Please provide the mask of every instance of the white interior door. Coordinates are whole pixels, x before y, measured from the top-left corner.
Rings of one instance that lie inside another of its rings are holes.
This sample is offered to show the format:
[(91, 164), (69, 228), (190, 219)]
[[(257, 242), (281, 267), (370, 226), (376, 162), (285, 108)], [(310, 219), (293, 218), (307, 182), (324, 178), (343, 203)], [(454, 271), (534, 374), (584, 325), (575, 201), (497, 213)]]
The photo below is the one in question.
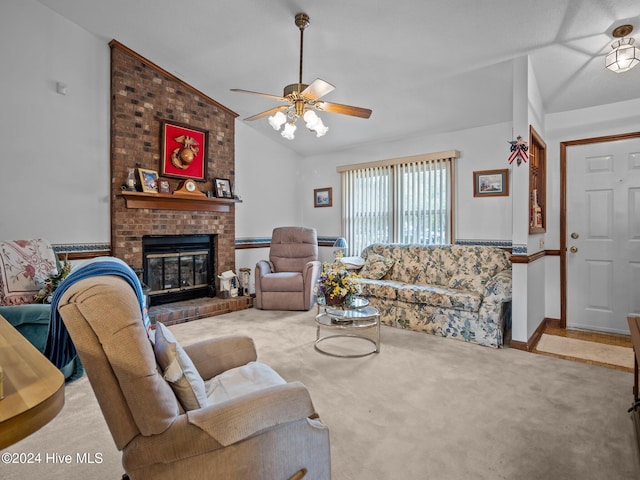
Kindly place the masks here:
[(566, 210), (567, 266), (567, 327), (614, 333), (629, 334), (626, 316), (630, 313), (640, 313), (640, 139), (628, 139), (598, 143), (572, 146), (567, 149), (567, 206)]

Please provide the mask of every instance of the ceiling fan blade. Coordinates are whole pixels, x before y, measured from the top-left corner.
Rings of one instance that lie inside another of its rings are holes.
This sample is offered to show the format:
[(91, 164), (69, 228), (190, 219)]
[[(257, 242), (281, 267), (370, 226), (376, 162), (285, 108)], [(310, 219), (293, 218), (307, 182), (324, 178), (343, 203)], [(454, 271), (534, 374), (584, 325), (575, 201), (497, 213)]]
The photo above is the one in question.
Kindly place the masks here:
[(259, 119), (276, 113), (276, 112), (285, 110), (290, 107), (288, 106), (290, 105), (284, 105), (276, 107), (275, 107), (266, 111), (265, 111), (244, 119), (246, 121), (250, 121)]
[(358, 107), (341, 104), (320, 101), (315, 103), (315, 107), (320, 110), (323, 111), (354, 116), (362, 118), (368, 119), (372, 113), (372, 110)]
[(230, 89), (230, 90), (235, 92), (246, 93), (263, 96), (265, 97), (287, 102), (289, 100), (281, 96), (269, 94), (240, 89)]
[(301, 95), (311, 100), (316, 100), (334, 90), (335, 88), (334, 86), (325, 81), (320, 79), (316, 79), (301, 92)]

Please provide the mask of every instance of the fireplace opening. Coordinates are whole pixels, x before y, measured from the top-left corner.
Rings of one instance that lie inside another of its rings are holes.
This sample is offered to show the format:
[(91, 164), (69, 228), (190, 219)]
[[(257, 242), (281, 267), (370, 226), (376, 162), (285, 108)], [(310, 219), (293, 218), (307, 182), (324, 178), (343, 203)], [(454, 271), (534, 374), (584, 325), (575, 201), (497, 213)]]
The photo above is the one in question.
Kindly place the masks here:
[(214, 246), (213, 237), (209, 235), (150, 235), (142, 237), (143, 259), (143, 281), (149, 289), (149, 306), (215, 295), (214, 270)]

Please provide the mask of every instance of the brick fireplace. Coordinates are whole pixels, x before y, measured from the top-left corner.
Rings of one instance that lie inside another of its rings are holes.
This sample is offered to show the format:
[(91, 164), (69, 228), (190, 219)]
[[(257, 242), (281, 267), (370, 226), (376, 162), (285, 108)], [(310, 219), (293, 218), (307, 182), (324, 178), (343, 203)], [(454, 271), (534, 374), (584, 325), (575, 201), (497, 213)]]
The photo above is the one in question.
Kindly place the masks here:
[[(236, 114), (186, 83), (114, 40), (110, 43), (111, 53), (111, 254), (123, 260), (135, 270), (141, 271), (143, 266), (142, 236), (169, 235), (208, 235), (215, 239), (213, 265), (213, 279), (221, 272), (235, 269), (235, 204), (232, 200), (199, 198), (192, 201), (159, 195), (138, 193), (136, 198), (128, 198), (123, 194), (122, 185), (126, 183), (129, 168), (139, 167), (160, 172), (161, 142), (161, 125), (166, 119), (208, 132), (209, 143), (205, 181), (197, 183), (198, 189), (204, 192), (213, 190), (213, 178), (226, 178), (234, 185), (234, 121)], [(179, 187), (183, 179), (167, 178), (173, 191)]]

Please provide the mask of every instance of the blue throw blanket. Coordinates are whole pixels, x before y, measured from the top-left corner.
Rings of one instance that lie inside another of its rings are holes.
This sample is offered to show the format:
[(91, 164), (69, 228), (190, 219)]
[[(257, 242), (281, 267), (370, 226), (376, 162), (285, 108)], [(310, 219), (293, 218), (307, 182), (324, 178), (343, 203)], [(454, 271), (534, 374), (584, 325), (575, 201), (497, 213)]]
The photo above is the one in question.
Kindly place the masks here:
[(70, 286), (79, 281), (91, 277), (105, 275), (114, 275), (123, 277), (133, 288), (140, 304), (141, 312), (141, 317), (147, 330), (151, 326), (145, 302), (145, 297), (142, 291), (142, 287), (138, 277), (132, 269), (123, 261), (114, 257), (97, 257), (82, 264), (75, 268), (71, 272), (59, 285), (53, 294), (51, 305), (51, 315), (47, 340), (44, 354), (56, 367), (61, 368), (68, 364), (72, 359), (76, 358), (77, 353), (74, 345), (58, 311), (58, 304), (63, 294)]

